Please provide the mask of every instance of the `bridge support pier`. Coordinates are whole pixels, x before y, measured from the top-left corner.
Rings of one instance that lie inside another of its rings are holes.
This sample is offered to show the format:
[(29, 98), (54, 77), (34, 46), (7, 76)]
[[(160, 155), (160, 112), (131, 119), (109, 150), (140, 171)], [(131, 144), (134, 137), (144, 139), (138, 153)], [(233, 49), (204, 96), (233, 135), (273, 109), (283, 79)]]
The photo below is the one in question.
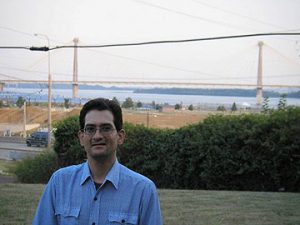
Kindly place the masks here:
[(74, 38), (73, 40), (74, 44), (74, 53), (73, 70), (73, 84), (72, 88), (73, 90), (72, 94), (73, 98), (78, 98), (78, 71), (77, 54), (77, 47), (79, 40), (78, 38)]
[(259, 42), (258, 44), (259, 48), (259, 52), (258, 65), (257, 82), (256, 97), (257, 101), (257, 105), (262, 105), (263, 92), (262, 79), (262, 59), (263, 55), (262, 48), (264, 43), (263, 42)]
[(72, 86), (72, 97), (74, 98), (78, 98), (78, 83), (73, 83)]
[(5, 83), (0, 82), (0, 92), (3, 92), (4, 90)]

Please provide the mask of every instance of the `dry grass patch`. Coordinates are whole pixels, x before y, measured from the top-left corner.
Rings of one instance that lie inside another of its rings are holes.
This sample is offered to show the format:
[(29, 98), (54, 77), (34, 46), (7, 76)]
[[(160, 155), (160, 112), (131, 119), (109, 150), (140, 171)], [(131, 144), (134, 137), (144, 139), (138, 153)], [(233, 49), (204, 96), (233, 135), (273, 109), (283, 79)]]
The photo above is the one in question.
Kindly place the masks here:
[[(209, 116), (213, 112), (191, 111), (187, 110), (183, 111), (173, 111), (167, 112), (149, 111), (129, 110), (123, 109), (123, 113), (124, 121), (134, 124), (142, 124), (154, 128), (170, 128), (174, 129), (177, 128), (202, 121)], [(15, 124), (23, 124), (23, 109), (15, 108), (0, 108), (0, 123)], [(42, 127), (47, 125), (47, 120), (48, 116), (46, 107), (28, 106), (27, 109), (27, 123), (38, 123)], [(80, 108), (74, 108), (69, 110), (65, 110), (62, 108), (53, 108), (52, 115), (52, 122), (59, 121), (67, 117), (75, 115), (79, 115)]]

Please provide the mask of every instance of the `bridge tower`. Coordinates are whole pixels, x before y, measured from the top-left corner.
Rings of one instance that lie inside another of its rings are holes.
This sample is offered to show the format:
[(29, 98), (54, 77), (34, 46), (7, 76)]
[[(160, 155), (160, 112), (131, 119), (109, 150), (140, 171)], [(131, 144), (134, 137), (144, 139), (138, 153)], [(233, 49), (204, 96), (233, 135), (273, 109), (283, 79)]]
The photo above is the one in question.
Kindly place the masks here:
[(79, 40), (78, 38), (74, 38), (73, 40), (74, 44), (74, 53), (73, 70), (73, 77), (72, 90), (72, 94), (73, 98), (78, 98), (78, 70), (77, 53), (77, 47)]
[(261, 40), (258, 44), (259, 48), (258, 64), (257, 79), (257, 86), (256, 93), (257, 105), (262, 105), (263, 92), (262, 81), (262, 62), (263, 54), (262, 49), (263, 51), (263, 44), (264, 44)]

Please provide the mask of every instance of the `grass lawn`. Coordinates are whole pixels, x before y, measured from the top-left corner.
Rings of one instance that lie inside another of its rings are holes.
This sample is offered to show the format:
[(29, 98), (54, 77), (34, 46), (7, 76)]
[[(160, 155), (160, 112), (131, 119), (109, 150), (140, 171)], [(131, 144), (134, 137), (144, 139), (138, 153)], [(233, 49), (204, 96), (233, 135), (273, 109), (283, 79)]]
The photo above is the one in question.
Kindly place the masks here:
[(295, 225), (300, 224), (300, 193), (282, 193), (260, 192), (216, 191), (189, 190), (160, 190), (161, 207), (163, 212), (165, 225), (191, 225), (195, 224), (200, 225)]
[[(300, 193), (281, 193), (259, 192), (242, 192), (220, 191), (184, 190), (167, 190), (163, 189), (159, 191), (161, 206), (165, 225), (216, 225), (220, 224), (225, 225), (295, 225), (300, 224)], [(0, 225), (17, 225), (30, 224), (36, 207), (44, 185), (30, 184), (0, 184)]]

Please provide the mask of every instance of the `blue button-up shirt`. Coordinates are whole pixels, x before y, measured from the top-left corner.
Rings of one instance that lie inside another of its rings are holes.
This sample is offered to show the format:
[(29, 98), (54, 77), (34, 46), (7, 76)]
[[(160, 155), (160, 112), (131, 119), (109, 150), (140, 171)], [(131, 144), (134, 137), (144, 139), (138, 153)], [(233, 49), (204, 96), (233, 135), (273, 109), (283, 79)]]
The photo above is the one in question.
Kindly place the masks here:
[(161, 214), (158, 196), (154, 183), (147, 178), (127, 168), (116, 161), (108, 173), (101, 187), (97, 191), (94, 184), (89, 167), (87, 162), (82, 164), (63, 168), (55, 172), (47, 185), (41, 198), (32, 225), (54, 225), (58, 224), (69, 225), (95, 225), (118, 224), (158, 225), (162, 224)]

